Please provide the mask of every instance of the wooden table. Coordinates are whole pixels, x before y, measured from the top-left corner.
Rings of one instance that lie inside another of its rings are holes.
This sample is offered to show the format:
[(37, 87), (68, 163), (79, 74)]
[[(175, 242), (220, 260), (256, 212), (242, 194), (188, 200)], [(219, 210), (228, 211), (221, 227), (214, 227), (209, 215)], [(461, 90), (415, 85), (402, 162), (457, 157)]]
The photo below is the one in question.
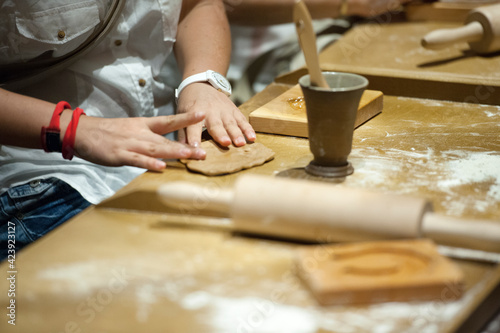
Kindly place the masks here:
[[(182, 179), (209, 186), (213, 191), (230, 185), (243, 173), (300, 178), (307, 178), (302, 168), (312, 159), (307, 139), (259, 133), (256, 140), (276, 151), (276, 158), (265, 165), (232, 175), (211, 178), (189, 172), (180, 164), (172, 162), (167, 170), (161, 173), (147, 172), (102, 204), (88, 209), (64, 225), (19, 253), (16, 262), (16, 327), (9, 325), (4, 314), (0, 324), (1, 332), (241, 332), (449, 332), (461, 326), (468, 317), (474, 315), (467, 325), (485, 320), (474, 310), (492, 293), (500, 278), (498, 265), (462, 260), (455, 260), (466, 276), (466, 293), (460, 300), (449, 290), (443, 290), (442, 297), (431, 302), (405, 303), (386, 303), (374, 305), (321, 307), (295, 275), (293, 263), (297, 243), (233, 234), (220, 225), (228, 218), (215, 214), (209, 217), (168, 209), (159, 202), (155, 192), (161, 183)], [(470, 104), (392, 96), (385, 96), (383, 112), (355, 131), (351, 160), (355, 173), (334, 186), (370, 189), (385, 192), (417, 195), (430, 198), (438, 212), (453, 216), (485, 218), (500, 221), (500, 110), (498, 106)], [(273, 84), (240, 107), (246, 114), (289, 88), (286, 84)], [(4, 313), (10, 299), (7, 295), (8, 280), (0, 279), (0, 303)], [(10, 270), (5, 261), (0, 267), (3, 272)], [(203, 227), (191, 227), (193, 223), (207, 225)], [(218, 228), (209, 227), (216, 220)]]

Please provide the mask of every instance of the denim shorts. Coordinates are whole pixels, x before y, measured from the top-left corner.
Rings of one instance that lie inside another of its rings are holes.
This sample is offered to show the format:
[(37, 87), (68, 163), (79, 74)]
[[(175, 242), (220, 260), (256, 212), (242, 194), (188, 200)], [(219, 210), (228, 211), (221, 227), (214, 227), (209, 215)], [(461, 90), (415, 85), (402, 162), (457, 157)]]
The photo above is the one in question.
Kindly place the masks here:
[[(45, 179), (35, 180), (25, 184), (13, 187), (0, 196), (0, 261), (4, 260), (8, 255), (13, 253), (11, 244), (15, 244), (16, 253), (25, 246), (36, 240), (91, 205), (78, 192), (66, 183), (56, 178)], [(9, 246), (12, 251), (8, 252)]]

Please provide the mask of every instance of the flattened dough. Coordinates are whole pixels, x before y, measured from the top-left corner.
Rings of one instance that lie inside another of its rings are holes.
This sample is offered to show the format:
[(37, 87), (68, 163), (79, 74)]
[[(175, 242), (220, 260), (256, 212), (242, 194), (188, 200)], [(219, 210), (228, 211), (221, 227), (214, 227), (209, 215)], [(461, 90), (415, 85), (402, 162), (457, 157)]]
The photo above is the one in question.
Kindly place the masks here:
[(205, 160), (180, 160), (186, 165), (189, 170), (201, 173), (209, 176), (213, 176), (238, 172), (238, 171), (261, 165), (268, 161), (273, 159), (275, 154), (272, 150), (259, 143), (249, 143), (241, 147), (236, 147), (232, 145), (228, 147), (223, 147), (218, 145), (212, 140), (208, 140), (201, 143), (200, 147), (206, 151), (207, 155)]

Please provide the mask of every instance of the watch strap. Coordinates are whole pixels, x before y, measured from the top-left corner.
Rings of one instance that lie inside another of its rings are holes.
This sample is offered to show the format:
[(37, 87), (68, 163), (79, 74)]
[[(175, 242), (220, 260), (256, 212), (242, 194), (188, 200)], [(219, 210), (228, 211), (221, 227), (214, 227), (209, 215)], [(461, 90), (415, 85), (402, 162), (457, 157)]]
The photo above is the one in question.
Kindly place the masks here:
[(202, 72), (204, 73), (200, 73), (192, 75), (183, 80), (179, 86), (175, 91), (175, 98), (177, 103), (178, 97), (179, 99), (180, 94), (184, 88), (193, 83), (202, 82), (207, 82), (208, 80), (207, 76), (207, 72)]
[(206, 82), (210, 83), (213, 87), (224, 93), (228, 96), (230, 96), (231, 92), (230, 91), (226, 91), (222, 89), (215, 86), (214, 80), (211, 80), (211, 76), (215, 74), (221, 75), (211, 70), (206, 70), (208, 71), (192, 75), (183, 80), (177, 89), (175, 89), (175, 100), (177, 104), (177, 102), (181, 92), (185, 88), (189, 85), (193, 83), (202, 82)]
[(41, 138), (42, 146), (45, 152), (61, 152), (62, 148), (62, 144), (60, 138), (60, 118), (64, 110), (72, 108), (69, 103), (65, 101), (60, 101), (62, 102), (57, 103), (50, 121), (49, 126), (43, 126), (41, 130)]

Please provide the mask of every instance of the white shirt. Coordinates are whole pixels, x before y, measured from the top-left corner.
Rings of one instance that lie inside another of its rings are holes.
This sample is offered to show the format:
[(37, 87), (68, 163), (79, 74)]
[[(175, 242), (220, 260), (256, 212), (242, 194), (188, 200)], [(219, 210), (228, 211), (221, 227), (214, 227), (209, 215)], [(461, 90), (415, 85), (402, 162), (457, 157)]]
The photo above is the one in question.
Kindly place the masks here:
[[(160, 75), (161, 68), (171, 51), (176, 35), (182, 0), (127, 0), (115, 27), (102, 42), (87, 55), (53, 77), (17, 92), (56, 103), (62, 100), (68, 101), (73, 109), (80, 106), (87, 115), (107, 118), (118, 117), (152, 116), (173, 114), (173, 90), (165, 84)], [(77, 2), (68, 0), (0, 0), (0, 65), (29, 60), (48, 52), (57, 57), (72, 51), (87, 39), (90, 34), (101, 25), (111, 0), (89, 0)], [(10, 187), (36, 179), (56, 177), (66, 182), (81, 193), (86, 200), (95, 204), (110, 196), (145, 170), (132, 167), (103, 167), (75, 157), (70, 161), (64, 160), (60, 153), (46, 153), (41, 150), (18, 148), (0, 145), (0, 194)], [(92, 145), (98, 145), (102, 139), (97, 128), (91, 138), (87, 138)], [(59, 31), (64, 31), (64, 38), (59, 37)]]

